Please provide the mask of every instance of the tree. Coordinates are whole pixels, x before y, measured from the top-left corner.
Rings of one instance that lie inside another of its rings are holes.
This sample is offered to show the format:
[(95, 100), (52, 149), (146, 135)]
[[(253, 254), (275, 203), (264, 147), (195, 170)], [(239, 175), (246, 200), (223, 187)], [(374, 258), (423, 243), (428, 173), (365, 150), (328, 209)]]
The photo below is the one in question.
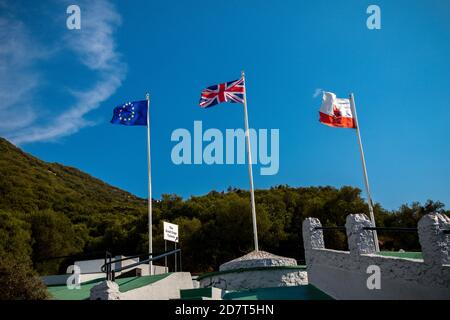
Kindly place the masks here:
[(28, 217), (29, 222), (30, 220), (33, 242), (33, 253), (32, 255), (36, 270), (42, 275), (49, 274), (58, 274), (59, 270), (59, 266), (63, 259), (53, 259), (54, 257), (65, 256), (81, 252), (84, 246), (83, 242), (76, 232), (74, 227), (70, 220), (65, 215), (56, 213), (51, 210), (40, 211), (34, 212)]
[(45, 299), (49, 297), (44, 284), (31, 267), (31, 238), (30, 225), (17, 217), (21, 214), (14, 214), (1, 210), (0, 211), (0, 300), (35, 299)]
[(31, 245), (31, 234), (30, 225), (26, 222), (18, 218), (19, 214), (15, 214), (0, 210), (0, 256), (3, 259), (12, 259), (20, 263), (31, 263), (31, 254), (32, 250)]
[[(427, 200), (427, 201), (423, 206), (418, 202), (414, 202), (410, 204), (404, 204), (397, 210), (385, 216), (384, 225), (388, 227), (401, 227), (416, 228), (418, 222), (424, 215), (435, 212), (449, 215), (444, 209), (444, 204), (438, 201)], [(384, 234), (382, 238), (384, 242), (384, 249), (397, 250), (401, 249), (409, 251), (421, 251), (417, 232), (399, 234), (395, 233)]]
[(0, 261), (0, 300), (31, 300), (48, 299), (50, 296), (46, 289), (46, 287), (40, 278), (32, 268), (29, 263), (19, 262), (10, 258), (2, 258)]

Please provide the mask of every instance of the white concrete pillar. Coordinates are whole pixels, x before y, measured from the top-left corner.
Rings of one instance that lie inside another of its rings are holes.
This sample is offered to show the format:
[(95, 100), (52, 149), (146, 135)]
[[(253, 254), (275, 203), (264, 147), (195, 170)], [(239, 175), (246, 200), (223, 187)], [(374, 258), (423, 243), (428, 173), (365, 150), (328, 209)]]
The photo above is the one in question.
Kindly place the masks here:
[(90, 300), (120, 300), (120, 293), (118, 284), (112, 281), (107, 280), (98, 284), (90, 289)]
[(368, 254), (375, 253), (376, 249), (372, 231), (368, 230), (364, 230), (363, 227), (373, 227), (373, 226), (369, 218), (364, 214), (349, 214), (346, 219), (346, 224), (345, 224), (348, 242), (349, 251), (352, 256), (358, 256), (362, 254)]
[(311, 256), (312, 258), (311, 251), (313, 249), (323, 249), (326, 247), (324, 246), (323, 231), (320, 229), (316, 230), (315, 227), (322, 227), (320, 220), (316, 218), (309, 217), (304, 220), (302, 226), (303, 241), (304, 245), (305, 257), (305, 261), (308, 268), (312, 265)]
[(309, 217), (304, 220), (302, 226), (303, 238), (304, 246), (305, 250), (310, 249), (322, 249), (326, 247), (324, 245), (323, 232), (321, 229), (316, 230), (315, 227), (322, 227), (320, 220), (316, 218)]
[(440, 266), (444, 264), (450, 264), (450, 234), (446, 234), (442, 231), (445, 229), (450, 229), (450, 218), (444, 214), (432, 213), (433, 214), (428, 214), (422, 217), (418, 223), (418, 228), (419, 240), (421, 245), (424, 262), (431, 265)]

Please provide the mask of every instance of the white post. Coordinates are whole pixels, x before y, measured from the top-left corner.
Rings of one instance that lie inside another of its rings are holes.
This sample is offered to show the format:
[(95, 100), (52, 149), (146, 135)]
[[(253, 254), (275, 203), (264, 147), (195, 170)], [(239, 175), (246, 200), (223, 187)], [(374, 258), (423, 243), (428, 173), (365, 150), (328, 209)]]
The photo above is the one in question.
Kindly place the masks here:
[[(149, 93), (146, 94), (147, 106), (147, 138), (148, 172), (148, 216), (149, 232), (148, 230), (149, 236), (149, 254), (152, 254), (152, 198), (151, 175), (151, 165), (150, 142), (150, 97)], [(153, 263), (151, 260), (149, 263), (150, 275), (153, 275)], [(151, 255), (149, 258), (153, 256)]]
[[(165, 269), (166, 274), (168, 272), (167, 265), (167, 256), (165, 256), (165, 265), (166, 271)], [(167, 252), (167, 240), (164, 240), (165, 244), (165, 252)]]
[[(373, 210), (373, 206), (372, 199), (369, 186), (367, 171), (365, 161), (364, 153), (362, 143), (357, 116), (353, 92), (350, 95), (350, 102), (353, 115), (355, 123), (358, 140), (360, 153), (361, 157), (364, 176), (364, 179), (368, 202), (370, 216), (373, 226), (376, 227), (376, 225)], [(376, 229), (373, 233), (376, 251), (379, 252), (379, 245), (378, 238)]]
[(244, 81), (244, 114), (245, 132), (247, 148), (248, 172), (249, 172), (250, 186), (251, 203), (252, 215), (253, 227), (255, 251), (259, 251), (257, 231), (256, 214), (255, 206), (254, 189), (253, 183), (252, 164), (251, 151), (250, 136), (248, 123), (247, 102), (246, 97), (245, 78), (245, 74), (243, 70), (241, 74)]
[[(175, 253), (174, 256), (174, 271), (177, 272), (177, 253)], [(175, 242), (174, 242), (174, 248), (176, 251), (177, 247), (177, 243)]]

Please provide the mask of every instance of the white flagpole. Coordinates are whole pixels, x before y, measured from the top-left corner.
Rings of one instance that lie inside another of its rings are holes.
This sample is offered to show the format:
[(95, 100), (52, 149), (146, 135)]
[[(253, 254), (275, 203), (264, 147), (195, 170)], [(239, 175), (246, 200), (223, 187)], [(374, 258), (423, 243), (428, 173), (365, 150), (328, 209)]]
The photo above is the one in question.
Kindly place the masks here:
[[(353, 92), (350, 95), (350, 100), (352, 111), (354, 117), (359, 145), (359, 148), (361, 157), (364, 176), (365, 186), (368, 199), (368, 204), (369, 208), (370, 218), (374, 227), (376, 227), (374, 215), (373, 210), (373, 206), (372, 199), (369, 186), (367, 171), (365, 161), (364, 153), (362, 143), (357, 116)], [(377, 231), (374, 229), (373, 234), (376, 251), (379, 252), (379, 244), (378, 240)]]
[[(148, 166), (148, 220), (149, 228), (148, 232), (149, 236), (149, 255), (150, 253), (152, 258), (152, 250), (153, 252), (152, 245), (152, 198), (151, 175), (151, 165), (150, 142), (150, 97), (149, 93), (146, 94), (147, 106), (147, 144)], [(149, 263), (150, 275), (153, 275), (153, 263), (151, 260)]]
[(241, 74), (244, 81), (244, 114), (245, 132), (247, 148), (248, 172), (249, 172), (250, 186), (251, 203), (252, 215), (253, 227), (255, 251), (259, 251), (257, 231), (256, 215), (255, 204), (254, 189), (253, 182), (252, 165), (251, 150), (250, 137), (248, 121), (247, 104), (246, 96), (245, 79), (245, 74), (243, 70)]

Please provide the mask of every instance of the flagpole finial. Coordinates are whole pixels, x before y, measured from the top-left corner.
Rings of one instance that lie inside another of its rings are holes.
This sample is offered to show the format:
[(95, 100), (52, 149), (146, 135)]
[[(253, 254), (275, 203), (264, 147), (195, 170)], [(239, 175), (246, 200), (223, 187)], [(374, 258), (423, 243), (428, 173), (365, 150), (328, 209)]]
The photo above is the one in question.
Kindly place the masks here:
[(148, 93), (146, 93), (146, 100), (150, 100), (150, 94)]
[(244, 77), (245, 77), (245, 73), (243, 69), (241, 72), (241, 76)]

